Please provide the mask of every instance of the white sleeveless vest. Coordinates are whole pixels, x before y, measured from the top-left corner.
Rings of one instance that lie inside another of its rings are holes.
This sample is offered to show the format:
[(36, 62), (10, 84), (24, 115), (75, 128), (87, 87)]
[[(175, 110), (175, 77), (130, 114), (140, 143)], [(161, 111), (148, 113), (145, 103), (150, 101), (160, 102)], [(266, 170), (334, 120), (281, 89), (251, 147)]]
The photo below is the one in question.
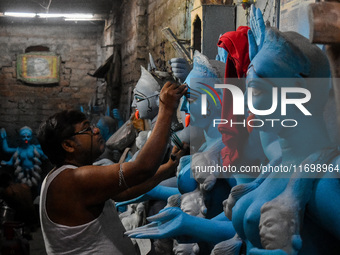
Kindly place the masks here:
[(46, 177), (42, 184), (40, 198), (40, 217), (41, 227), (45, 244), (46, 251), (48, 255), (53, 254), (67, 255), (71, 254), (76, 255), (101, 255), (99, 254), (105, 255), (112, 254), (116, 255), (124, 254), (128, 255), (135, 254), (135, 250), (131, 241), (128, 237), (124, 235), (125, 230), (119, 218), (114, 204), (112, 200), (106, 201), (102, 212), (99, 217), (85, 224), (77, 226), (67, 226), (55, 223), (48, 217), (46, 209), (46, 195), (50, 184), (56, 176), (66, 169), (72, 168), (74, 169), (77, 167), (70, 165), (64, 165), (56, 170)]

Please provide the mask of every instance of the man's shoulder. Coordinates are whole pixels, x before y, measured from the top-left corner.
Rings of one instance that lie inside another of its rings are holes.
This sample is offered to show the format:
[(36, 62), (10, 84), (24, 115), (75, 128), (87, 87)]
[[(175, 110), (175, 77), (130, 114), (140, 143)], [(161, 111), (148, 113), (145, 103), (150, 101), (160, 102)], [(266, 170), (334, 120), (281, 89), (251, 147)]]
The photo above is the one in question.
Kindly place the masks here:
[(74, 177), (75, 173), (78, 169), (78, 167), (70, 166), (62, 166), (62, 167), (52, 170), (46, 178), (52, 178), (48, 189), (51, 190), (55, 190), (64, 189), (68, 186), (72, 186), (72, 182), (74, 181)]

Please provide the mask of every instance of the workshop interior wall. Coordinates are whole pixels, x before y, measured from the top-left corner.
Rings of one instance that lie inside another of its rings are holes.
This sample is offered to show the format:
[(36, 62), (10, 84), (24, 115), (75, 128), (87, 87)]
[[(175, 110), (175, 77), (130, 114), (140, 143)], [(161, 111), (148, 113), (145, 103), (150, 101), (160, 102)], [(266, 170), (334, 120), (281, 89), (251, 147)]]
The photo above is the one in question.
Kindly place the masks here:
[[(37, 24), (8, 24), (0, 26), (0, 49), (1, 53), (0, 62), (0, 126), (6, 129), (9, 137), (16, 137), (19, 129), (25, 125), (29, 126), (36, 132), (41, 122), (53, 113), (65, 109), (78, 109), (82, 106), (86, 105), (96, 92), (96, 79), (86, 74), (91, 73), (96, 69), (98, 63), (102, 62), (101, 51), (100, 47), (102, 38), (103, 30), (102, 25), (72, 25), (71, 23), (66, 26)], [(53, 52), (61, 57), (60, 72), (60, 80), (59, 84), (51, 85), (32, 85), (26, 84), (16, 79), (16, 58), (18, 54), (23, 54), (27, 47), (41, 45), (49, 48), (50, 52)]]

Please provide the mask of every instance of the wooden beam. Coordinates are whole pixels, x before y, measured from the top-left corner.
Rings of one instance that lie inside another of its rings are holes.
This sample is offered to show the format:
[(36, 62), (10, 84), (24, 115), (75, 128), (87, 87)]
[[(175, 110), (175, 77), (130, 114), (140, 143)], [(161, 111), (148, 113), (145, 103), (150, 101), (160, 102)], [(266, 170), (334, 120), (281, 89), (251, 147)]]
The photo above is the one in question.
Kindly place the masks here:
[(326, 44), (326, 51), (329, 61), (331, 69), (333, 80), (333, 86), (336, 104), (337, 118), (337, 136), (336, 134), (337, 143), (340, 144), (340, 1), (325, 1), (310, 5), (309, 13), (310, 29), (310, 39), (312, 43)]
[(162, 33), (171, 44), (179, 55), (181, 56), (178, 56), (184, 58), (189, 62), (187, 63), (192, 64), (192, 60), (190, 56), (190, 53), (186, 50), (173, 33), (169, 27), (166, 27), (162, 29)]
[(318, 2), (320, 3), (311, 4), (309, 10), (310, 32), (310, 39), (312, 43), (326, 44), (335, 43), (340, 43), (340, 2)]

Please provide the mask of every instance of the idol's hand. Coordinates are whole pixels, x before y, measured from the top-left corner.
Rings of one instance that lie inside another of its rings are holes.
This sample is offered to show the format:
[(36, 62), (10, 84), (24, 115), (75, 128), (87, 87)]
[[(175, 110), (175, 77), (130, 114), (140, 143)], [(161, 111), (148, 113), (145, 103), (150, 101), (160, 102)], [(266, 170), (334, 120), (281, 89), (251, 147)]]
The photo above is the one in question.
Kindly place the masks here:
[(0, 133), (1, 139), (6, 139), (7, 138), (7, 134), (5, 129), (3, 128), (1, 128)]
[(265, 24), (263, 18), (262, 13), (260, 9), (253, 6), (252, 4), (251, 8), (249, 21), (251, 30), (248, 30), (249, 50), (249, 56), (250, 60), (252, 60), (262, 47), (265, 39)]
[(124, 122), (120, 114), (118, 109), (116, 108), (115, 107), (112, 111), (114, 119), (116, 119), (118, 122), (118, 128), (120, 128), (124, 123)]
[(169, 207), (161, 210), (159, 214), (152, 216), (146, 219), (151, 222), (150, 224), (143, 226), (127, 232), (125, 234), (132, 238), (147, 238), (151, 239), (168, 238), (184, 235), (186, 235), (187, 230), (189, 229), (187, 225), (190, 224), (190, 218), (191, 216), (183, 212), (180, 208), (176, 207)]
[(183, 83), (190, 72), (192, 68), (186, 60), (182, 58), (173, 58), (168, 62), (170, 62), (171, 68), (172, 71), (174, 76), (182, 83)]

